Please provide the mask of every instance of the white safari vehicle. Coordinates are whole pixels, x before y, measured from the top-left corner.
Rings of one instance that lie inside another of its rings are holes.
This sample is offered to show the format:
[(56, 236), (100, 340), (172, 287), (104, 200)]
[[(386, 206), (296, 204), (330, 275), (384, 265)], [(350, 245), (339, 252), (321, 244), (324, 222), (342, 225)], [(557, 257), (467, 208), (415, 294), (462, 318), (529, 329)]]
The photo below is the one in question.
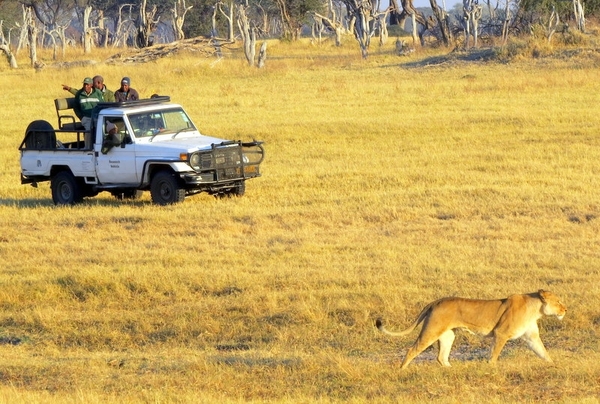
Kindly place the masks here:
[(91, 131), (85, 131), (82, 125), (68, 111), (74, 99), (55, 99), (58, 118), (58, 129), (42, 119), (29, 124), (20, 147), (21, 183), (36, 187), (39, 182), (49, 181), (53, 200), (56, 205), (68, 205), (77, 203), (106, 190), (119, 199), (140, 197), (142, 191), (150, 191), (153, 202), (160, 205), (179, 203), (188, 195), (204, 192), (217, 196), (228, 196), (245, 194), (245, 180), (260, 176), (260, 164), (265, 156), (262, 142), (229, 141), (202, 135), (181, 106), (170, 102), (170, 98), (161, 96), (149, 99), (116, 103), (100, 103), (93, 111)]

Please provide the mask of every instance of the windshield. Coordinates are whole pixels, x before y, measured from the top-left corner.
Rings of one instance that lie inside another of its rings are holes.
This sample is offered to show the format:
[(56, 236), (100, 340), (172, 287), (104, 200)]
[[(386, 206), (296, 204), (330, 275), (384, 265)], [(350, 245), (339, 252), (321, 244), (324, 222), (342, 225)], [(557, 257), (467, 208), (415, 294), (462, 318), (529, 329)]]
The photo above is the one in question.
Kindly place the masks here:
[(153, 136), (158, 134), (175, 133), (185, 130), (196, 129), (183, 109), (171, 109), (173, 110), (155, 111), (129, 115), (129, 121), (136, 137)]

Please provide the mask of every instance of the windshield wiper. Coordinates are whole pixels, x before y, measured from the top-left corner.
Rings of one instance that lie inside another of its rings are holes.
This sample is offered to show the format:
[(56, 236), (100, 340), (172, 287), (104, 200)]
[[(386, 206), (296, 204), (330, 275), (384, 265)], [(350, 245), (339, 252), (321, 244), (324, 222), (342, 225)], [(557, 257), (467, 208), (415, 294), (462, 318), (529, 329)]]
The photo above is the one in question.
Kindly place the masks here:
[(179, 133), (186, 132), (191, 130), (195, 130), (195, 128), (193, 127), (187, 127), (189, 128), (184, 128), (177, 131), (172, 137), (173, 140)]

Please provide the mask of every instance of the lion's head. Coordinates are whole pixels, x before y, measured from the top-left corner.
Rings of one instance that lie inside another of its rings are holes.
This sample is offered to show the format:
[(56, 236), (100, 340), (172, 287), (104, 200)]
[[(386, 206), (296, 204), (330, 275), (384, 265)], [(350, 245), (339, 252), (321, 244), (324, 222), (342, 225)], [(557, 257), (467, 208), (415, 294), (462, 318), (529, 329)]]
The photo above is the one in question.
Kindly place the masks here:
[(560, 320), (562, 320), (567, 311), (566, 307), (554, 293), (548, 291), (540, 290), (538, 291), (541, 300), (543, 304), (542, 310), (544, 314), (549, 316), (554, 315)]

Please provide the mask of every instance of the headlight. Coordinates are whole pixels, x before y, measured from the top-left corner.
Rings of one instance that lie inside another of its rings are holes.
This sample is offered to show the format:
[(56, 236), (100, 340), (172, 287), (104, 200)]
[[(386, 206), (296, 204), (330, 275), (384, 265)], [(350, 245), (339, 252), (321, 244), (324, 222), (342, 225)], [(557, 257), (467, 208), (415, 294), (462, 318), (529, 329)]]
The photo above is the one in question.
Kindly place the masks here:
[(212, 153), (204, 153), (196, 152), (189, 155), (189, 163), (192, 168), (197, 171), (210, 169), (213, 165), (212, 158)]
[(195, 154), (192, 154), (189, 160), (189, 164), (190, 164), (192, 168), (196, 169), (200, 169), (200, 160), (201, 162), (200, 155), (197, 153), (193, 153)]

